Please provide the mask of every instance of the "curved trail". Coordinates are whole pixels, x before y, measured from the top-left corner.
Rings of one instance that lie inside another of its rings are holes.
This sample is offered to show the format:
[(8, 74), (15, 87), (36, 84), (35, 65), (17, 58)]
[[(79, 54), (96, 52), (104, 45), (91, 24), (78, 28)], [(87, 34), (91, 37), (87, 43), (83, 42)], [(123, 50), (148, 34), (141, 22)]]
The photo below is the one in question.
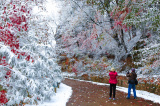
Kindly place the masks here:
[(160, 106), (160, 104), (156, 103), (153, 103), (152, 101), (141, 99), (143, 98), (139, 98), (135, 100), (133, 96), (131, 96), (131, 99), (126, 99), (127, 93), (121, 92), (117, 90), (116, 93), (116, 100), (109, 99), (109, 86), (99, 85), (94, 84), (87, 82), (74, 80), (72, 79), (68, 79), (66, 78), (63, 82), (65, 84), (72, 87), (73, 93), (71, 97), (67, 103), (66, 102), (66, 106), (115, 106), (113, 105), (118, 106)]

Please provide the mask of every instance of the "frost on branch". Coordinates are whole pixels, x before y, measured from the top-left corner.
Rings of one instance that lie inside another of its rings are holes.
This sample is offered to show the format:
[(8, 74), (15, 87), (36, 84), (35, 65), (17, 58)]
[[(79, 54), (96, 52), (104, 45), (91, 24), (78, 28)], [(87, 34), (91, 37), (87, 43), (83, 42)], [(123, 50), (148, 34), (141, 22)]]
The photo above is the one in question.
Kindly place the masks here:
[[(0, 8), (1, 17), (0, 20), (0, 64), (0, 80), (1, 78), (0, 84), (6, 92), (2, 91), (1, 98), (3, 95), (4, 99), (2, 101), (0, 98), (0, 103), (5, 103), (5, 105), (17, 105), (21, 103), (30, 104), (36, 104), (45, 100), (51, 99), (49, 98), (54, 95), (54, 90), (53, 86), (62, 80), (61, 72), (60, 68), (56, 63), (56, 57), (55, 52), (51, 45), (52, 40), (51, 31), (47, 30), (46, 24), (47, 20), (43, 21), (42, 23), (38, 25), (40, 19), (33, 20), (35, 15), (32, 13), (32, 9), (35, 5), (39, 6), (42, 0), (37, 0), (36, 3), (32, 0), (23, 0), (19, 1), (15, 0), (4, 1), (0, 2), (1, 7)], [(44, 32), (46, 33), (40, 33), (40, 31)]]
[[(75, 67), (74, 72), (82, 74), (81, 72), (91, 73), (94, 71), (101, 72), (106, 69), (109, 70), (109, 68), (104, 69), (103, 64), (107, 64), (108, 66), (114, 66), (119, 71), (124, 71), (128, 70), (133, 67), (137, 68), (139, 74), (146, 74), (151, 72), (156, 73), (159, 68), (158, 64), (160, 59), (154, 58), (159, 56), (159, 49), (152, 49), (152, 46), (159, 45), (159, 17), (156, 13), (159, 13), (159, 2), (156, 0), (146, 1), (124, 0), (118, 1), (114, 0), (110, 1), (87, 0), (87, 3), (83, 1), (78, 1), (70, 0), (62, 3), (62, 7), (63, 6), (67, 7), (61, 9), (60, 22), (56, 30), (57, 52), (60, 56), (64, 56), (67, 62), (62, 61), (63, 70), (69, 71), (72, 70), (70, 63)], [(81, 63), (84, 68), (77, 68)], [(106, 58), (106, 61), (102, 61), (101, 58)], [(147, 51), (148, 48), (153, 50)], [(68, 60), (73, 61), (69, 63)], [(98, 67), (102, 65), (102, 68)], [(142, 70), (148, 70), (146, 71), (140, 71)]]

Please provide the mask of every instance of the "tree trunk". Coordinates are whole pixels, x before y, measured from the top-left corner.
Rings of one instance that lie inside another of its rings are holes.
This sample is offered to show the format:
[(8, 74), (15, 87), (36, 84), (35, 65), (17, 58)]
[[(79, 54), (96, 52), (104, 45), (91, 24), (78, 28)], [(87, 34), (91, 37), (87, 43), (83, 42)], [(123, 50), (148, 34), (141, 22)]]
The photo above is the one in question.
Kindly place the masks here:
[(132, 38), (136, 36), (136, 28), (133, 24), (132, 27)]
[(122, 33), (121, 37), (122, 35), (121, 40), (122, 41), (121, 44), (123, 45), (126, 52), (127, 53), (128, 53), (127, 46), (125, 44), (124, 40), (124, 36), (123, 29), (121, 29), (121, 35)]

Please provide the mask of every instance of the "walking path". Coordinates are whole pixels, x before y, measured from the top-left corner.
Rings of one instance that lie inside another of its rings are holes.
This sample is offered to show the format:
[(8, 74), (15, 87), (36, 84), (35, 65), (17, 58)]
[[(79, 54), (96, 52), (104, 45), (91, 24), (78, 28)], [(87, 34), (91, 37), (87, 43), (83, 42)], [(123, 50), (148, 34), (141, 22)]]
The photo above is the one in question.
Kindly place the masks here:
[(66, 102), (66, 106), (115, 106), (113, 105), (120, 106), (160, 106), (160, 104), (156, 103), (152, 103), (154, 102), (147, 100), (142, 99), (144, 98), (132, 99), (135, 97), (131, 96), (131, 99), (126, 99), (127, 93), (121, 92), (117, 90), (116, 93), (116, 100), (109, 99), (109, 86), (99, 85), (93, 84), (88, 82), (80, 81), (75, 80), (66, 78), (63, 82), (65, 84), (72, 87), (73, 92), (71, 97), (67, 103)]

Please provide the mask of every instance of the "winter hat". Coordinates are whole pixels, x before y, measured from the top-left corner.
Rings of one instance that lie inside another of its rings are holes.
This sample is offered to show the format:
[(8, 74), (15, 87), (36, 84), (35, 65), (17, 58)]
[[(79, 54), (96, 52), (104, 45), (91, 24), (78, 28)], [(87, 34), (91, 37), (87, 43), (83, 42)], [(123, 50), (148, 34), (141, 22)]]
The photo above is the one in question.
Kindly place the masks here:
[(111, 71), (115, 71), (115, 70), (112, 66)]
[(130, 69), (134, 72), (135, 72), (135, 68)]

